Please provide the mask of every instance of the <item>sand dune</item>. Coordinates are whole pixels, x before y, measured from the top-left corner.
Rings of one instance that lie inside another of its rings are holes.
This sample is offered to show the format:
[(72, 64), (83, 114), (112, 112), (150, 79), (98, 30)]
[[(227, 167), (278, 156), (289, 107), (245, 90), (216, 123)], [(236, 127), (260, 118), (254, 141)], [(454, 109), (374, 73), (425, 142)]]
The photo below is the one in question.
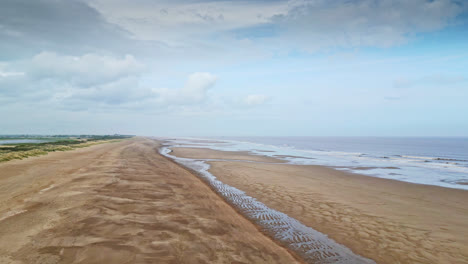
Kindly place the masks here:
[[(275, 164), (226, 161), (212, 161), (210, 171), (225, 183), (238, 188), (272, 208), (285, 213), (297, 219), (303, 223), (325, 234), (361, 255), (372, 259), (379, 263), (468, 263), (468, 191), (407, 183), (347, 173), (320, 166), (299, 166), (283, 164)], [(233, 153), (217, 151), (177, 148), (171, 153), (178, 157), (206, 158), (216, 156), (220, 159), (233, 159)], [(248, 160), (250, 156), (239, 157), (237, 152), (235, 160)], [(262, 156), (255, 156), (252, 160), (262, 160)]]
[(95, 146), (84, 149), (0, 164), (0, 263), (299, 263), (290, 252), (281, 247), (264, 235), (251, 223), (241, 216), (194, 175), (157, 153), (157, 142), (146, 139), (133, 139), (122, 142)]

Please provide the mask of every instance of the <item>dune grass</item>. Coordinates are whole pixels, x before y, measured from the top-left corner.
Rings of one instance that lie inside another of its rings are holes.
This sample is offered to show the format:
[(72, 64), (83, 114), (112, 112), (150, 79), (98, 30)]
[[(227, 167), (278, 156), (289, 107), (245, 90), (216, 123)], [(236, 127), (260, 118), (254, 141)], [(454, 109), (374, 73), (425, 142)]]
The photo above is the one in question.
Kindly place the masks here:
[(19, 143), (8, 145), (0, 145), (0, 162), (10, 161), (16, 159), (22, 159), (30, 157), (44, 155), (50, 152), (61, 151), (65, 151), (77, 149), (99, 144), (114, 142), (117, 142), (130, 137), (126, 136), (91, 136), (93, 137), (81, 138), (64, 138), (56, 141), (40, 143)]

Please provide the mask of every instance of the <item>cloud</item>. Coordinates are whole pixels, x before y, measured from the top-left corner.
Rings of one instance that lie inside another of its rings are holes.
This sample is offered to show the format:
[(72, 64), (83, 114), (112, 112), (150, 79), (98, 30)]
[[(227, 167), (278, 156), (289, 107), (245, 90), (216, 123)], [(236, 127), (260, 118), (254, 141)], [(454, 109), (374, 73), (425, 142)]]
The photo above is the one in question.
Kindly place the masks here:
[(42, 103), (49, 106), (77, 110), (92, 108), (98, 108), (104, 105), (119, 105), (144, 100), (153, 95), (151, 89), (141, 87), (138, 82), (145, 71), (145, 65), (138, 61), (131, 55), (126, 55), (122, 57), (105, 56), (91, 53), (78, 56), (61, 55), (53, 52), (41, 52), (31, 58), (2, 64), (0, 83), (0, 96), (5, 100), (9, 98), (10, 104), (19, 101), (30, 104)]
[[(213, 115), (225, 116), (228, 120), (280, 117), (289, 122), (291, 115), (305, 113), (319, 105), (297, 104), (297, 100), (340, 92), (342, 101), (349, 95), (357, 97), (334, 112), (336, 113), (350, 104), (358, 109), (371, 106), (371, 96), (383, 100), (403, 98), (391, 105), (405, 104), (411, 100), (423, 101), (431, 96), (442, 95), (447, 88), (452, 89), (447, 95), (458, 100), (466, 82), (466, 76), (461, 80), (456, 76), (420, 78), (438, 70), (453, 74), (464, 74), (466, 55), (463, 50), (466, 32), (462, 25), (451, 26), (466, 19), (467, 2), (459, 0), (335, 0), (283, 0), (276, 1), (260, 0), (179, 0), (0, 0), (0, 100), (5, 120), (27, 120), (31, 111), (44, 114), (42, 121), (53, 120), (56, 112), (66, 115), (81, 115), (93, 120), (98, 112), (104, 112), (117, 120), (126, 114), (146, 119), (148, 113), (154, 118), (167, 118), (170, 114), (191, 116), (198, 115), (202, 120)], [(391, 47), (405, 43), (417, 37), (431, 40), (393, 49), (353, 49), (357, 47)], [(326, 56), (337, 53), (353, 53), (353, 58), (336, 57), (327, 61)], [(405, 76), (392, 88), (392, 76)], [(440, 60), (441, 56), (458, 57), (444, 62)], [(413, 85), (415, 89), (394, 89)], [(223, 76), (223, 82), (218, 82), (216, 75)], [(430, 58), (435, 60), (430, 63), (424, 62)], [(268, 104), (272, 97), (275, 104)]]
[(246, 96), (243, 101), (244, 103), (245, 104), (249, 106), (255, 106), (263, 104), (269, 100), (270, 98), (270, 97), (265, 95), (259, 94), (252, 94), (247, 96)]
[[(0, 70), (0, 96), (6, 96), (20, 98), (30, 97), (38, 94), (47, 97), (47, 94), (51, 96), (56, 93), (63, 93), (64, 90), (89, 89), (95, 89), (100, 86), (113, 83), (117, 83), (121, 80), (126, 79), (131, 79), (138, 80), (145, 71), (145, 66), (130, 55), (126, 55), (122, 57), (114, 57), (95, 54), (85, 54), (81, 56), (73, 56), (61, 55), (51, 52), (41, 52), (31, 58), (2, 64)], [(127, 89), (132, 89), (132, 86), (128, 86)]]
[(0, 5), (0, 60), (15, 60), (32, 56), (44, 50), (51, 50), (63, 54), (71, 54), (94, 53), (100, 51), (115, 51), (119, 53), (129, 53), (136, 50), (137, 43), (131, 39), (131, 34), (114, 24), (109, 23), (98, 11), (79, 0), (66, 1), (48, 0), (1, 0)]
[(42, 52), (29, 59), (16, 62), (2, 63), (0, 69), (0, 98), (3, 103), (11, 103), (20, 102), (32, 105), (39, 104), (48, 107), (75, 111), (90, 110), (141, 110), (150, 111), (155, 110), (160, 111), (166, 107), (177, 108), (183, 106), (193, 106), (201, 104), (206, 100), (208, 90), (214, 86), (217, 79), (215, 75), (205, 72), (196, 72), (189, 75), (185, 84), (180, 88), (155, 88), (147, 84), (143, 85), (141, 79), (146, 70), (146, 66), (130, 55), (116, 57), (94, 54), (86, 54), (79, 56), (60, 55), (52, 52)]
[(290, 8), (287, 13), (273, 16), (271, 22), (279, 31), (279, 37), (285, 41), (289, 40), (294, 43), (298, 43), (307, 50), (314, 51), (325, 48), (370, 46), (375, 47), (387, 47), (401, 44), (407, 42), (410, 37), (417, 33), (435, 31), (448, 26), (460, 14), (466, 11), (467, 5), (456, 1), (446, 0), (436, 0), (432, 1), (422, 0), (407, 1), (403, 0), (384, 0), (380, 1), (370, 0), (362, 0), (350, 1), (346, 0), (332, 1), (321, 0), (309, 1), (299, 0), (290, 2)]
[(150, 88), (139, 85), (138, 79), (134, 77), (128, 77), (126, 78), (122, 78), (112, 82), (94, 86), (84, 89), (69, 87), (67, 89), (63, 89), (53, 94), (52, 100), (61, 108), (71, 108), (75, 110), (94, 109), (106, 108), (109, 109), (118, 110), (123, 107), (126, 108), (139, 107), (147, 102), (155, 99), (155, 95)]
[(169, 89), (165, 88), (159, 89), (152, 89), (158, 96), (157, 102), (164, 104), (176, 104), (180, 105), (200, 103), (206, 99), (208, 90), (214, 86), (218, 77), (210, 73), (204, 72), (197, 72), (191, 74), (188, 79), (184, 87), (179, 89)]
[(207, 91), (215, 84), (217, 77), (210, 73), (194, 73), (189, 75), (186, 84), (181, 88), (174, 89), (162, 88), (153, 88), (146, 86), (140, 84), (138, 79), (134, 77), (123, 78), (116, 81), (83, 89), (66, 89), (54, 95), (54, 100), (66, 108), (75, 110), (96, 109), (107, 109), (115, 111), (122, 110), (134, 110), (150, 112), (155, 111), (159, 112), (177, 109), (182, 109), (186, 111), (188, 107), (196, 107), (204, 103), (207, 97)]
[(0, 79), (5, 78), (6, 78), (14, 76), (23, 76), (24, 74), (24, 72), (13, 71), (8, 69), (8, 63), (2, 63), (0, 60)]
[(139, 75), (144, 72), (145, 66), (136, 60), (132, 55), (126, 55), (122, 58), (118, 58), (93, 54), (85, 54), (81, 56), (65, 56), (50, 52), (41, 52), (23, 64), (27, 70), (27, 74), (32, 78), (37, 79), (54, 78), (80, 87), (85, 86), (90, 86), (114, 81), (118, 79), (125, 78), (131, 76)]
[[(71, 1), (37, 0), (32, 2), (27, 0), (2, 0), (0, 4), (0, 60), (11, 60), (30, 57), (46, 49), (61, 54), (79, 56), (87, 53), (110, 54), (132, 54), (139, 58), (168, 58), (172, 60), (204, 57), (213, 60), (223, 53), (223, 63), (228, 55), (235, 59), (249, 59), (254, 55), (263, 53), (269, 55), (281, 44), (283, 50), (290, 51), (298, 48), (314, 52), (321, 49), (368, 46), (386, 47), (404, 43), (416, 33), (438, 30), (450, 24), (457, 16), (466, 10), (467, 5), (452, 0), (378, 1), (373, 0), (303, 1), (298, 0), (284, 1), (217, 1), (208, 0), (186, 1), (146, 1), (116, 0), (75, 0)], [(248, 45), (244, 44), (252, 40)]]
[(6, 77), (17, 76), (22, 76), (25, 74), (22, 72), (6, 72), (0, 71), (0, 78)]
[[(373, 47), (389, 47), (406, 43), (419, 33), (436, 31), (455, 23), (457, 16), (468, 10), (468, 5), (456, 0), (416, 0), (412, 1), (398, 0), (357, 0), (353, 1), (345, 0), (332, 1), (322, 0), (258, 1), (213, 1), (209, 0), (191, 1), (142, 1), (136, 6), (133, 1), (123, 0), (112, 1), (102, 0), (87, 0), (87, 3), (100, 12), (106, 20), (131, 33), (133, 38), (138, 40), (163, 42), (172, 53), (184, 49), (184, 55), (211, 54), (242, 49), (276, 50), (280, 46), (282, 51), (301, 49), (312, 52), (336, 48)], [(254, 39), (254, 46), (242, 47), (241, 41)]]
[(183, 43), (205, 42), (203, 38), (226, 31), (268, 22), (269, 17), (285, 11), (287, 7), (286, 1), (171, 1), (139, 1), (137, 6), (134, 1), (122, 0), (113, 1), (99, 0), (87, 0), (89, 4), (98, 10), (111, 22), (130, 32), (137, 38), (143, 40), (159, 40), (174, 46), (187, 46)]

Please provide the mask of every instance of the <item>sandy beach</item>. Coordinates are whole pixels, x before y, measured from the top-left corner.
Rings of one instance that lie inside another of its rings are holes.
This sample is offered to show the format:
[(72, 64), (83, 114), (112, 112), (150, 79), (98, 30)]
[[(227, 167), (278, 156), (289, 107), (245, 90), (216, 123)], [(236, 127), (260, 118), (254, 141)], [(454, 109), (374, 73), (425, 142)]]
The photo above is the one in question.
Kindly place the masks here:
[(206, 263), (300, 263), (293, 254), (260, 232), (258, 228), (239, 214), (196, 176), (158, 153), (158, 142), (148, 139), (137, 138), (116, 143), (103, 144), (66, 152), (50, 153), (44, 156), (0, 163), (0, 263)]
[[(280, 160), (259, 156), (253, 156), (246, 153), (225, 152), (206, 149), (182, 148), (174, 148), (172, 154), (178, 157), (221, 159), (229, 161), (210, 161), (211, 167), (210, 172), (227, 184), (242, 190), (271, 208), (280, 211), (325, 234), (351, 249), (356, 253), (374, 260), (378, 263), (468, 263), (468, 191), (433, 186), (414, 184), (348, 173), (321, 166), (304, 166), (281, 164)], [(258, 161), (253, 163), (245, 160)]]

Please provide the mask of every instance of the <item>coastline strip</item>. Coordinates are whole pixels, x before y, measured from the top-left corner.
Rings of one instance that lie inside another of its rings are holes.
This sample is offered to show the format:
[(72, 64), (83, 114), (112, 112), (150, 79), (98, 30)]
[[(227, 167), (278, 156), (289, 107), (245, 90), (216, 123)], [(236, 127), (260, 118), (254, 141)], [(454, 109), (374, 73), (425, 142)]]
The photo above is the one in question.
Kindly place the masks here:
[(261, 227), (263, 231), (304, 258), (307, 263), (376, 263), (373, 261), (355, 254), (349, 249), (344, 246), (337, 243), (323, 234), (311, 228), (304, 225), (295, 219), (283, 213), (270, 208), (236, 188), (223, 183), (209, 172), (210, 165), (201, 160), (177, 157), (169, 154), (171, 152), (170, 147), (165, 146), (160, 148), (160, 153), (182, 165), (198, 172), (213, 188), (217, 192), (249, 219)]

